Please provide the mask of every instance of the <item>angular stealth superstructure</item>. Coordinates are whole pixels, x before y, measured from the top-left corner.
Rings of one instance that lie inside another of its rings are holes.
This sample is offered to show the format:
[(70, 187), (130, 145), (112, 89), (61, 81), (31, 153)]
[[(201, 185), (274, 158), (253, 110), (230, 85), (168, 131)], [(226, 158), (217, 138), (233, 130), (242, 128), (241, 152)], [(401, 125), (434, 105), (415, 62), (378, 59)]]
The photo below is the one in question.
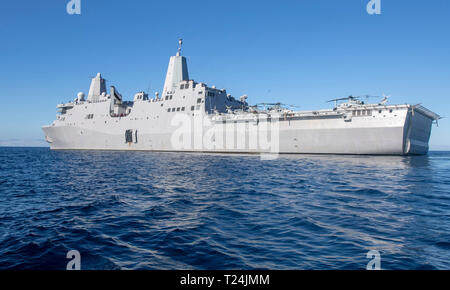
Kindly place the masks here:
[(163, 90), (163, 94), (167, 94), (167, 92), (173, 91), (178, 85), (182, 81), (188, 81), (189, 79), (186, 58), (183, 56), (181, 56), (181, 48), (182, 42), (180, 39), (179, 44), (179, 48), (176, 56), (171, 56), (170, 58), (166, 76)]
[(105, 80), (102, 78), (100, 73), (99, 73), (95, 76), (97, 77), (92, 78), (90, 88), (88, 95), (88, 101), (90, 102), (94, 102), (99, 100), (102, 95), (106, 95), (106, 87)]
[(278, 103), (248, 106), (245, 94), (238, 101), (222, 89), (218, 89), (189, 79), (186, 58), (181, 55), (181, 39), (177, 54), (170, 59), (162, 94), (156, 93), (153, 99), (144, 92), (136, 93), (132, 102), (125, 102), (114, 86), (110, 86), (110, 94), (106, 90), (106, 83), (99, 73), (92, 79), (87, 101), (81, 92), (74, 101), (57, 106), (59, 114), (53, 124), (42, 127), (51, 149), (140, 150), (171, 151), (262, 153), (319, 153), (342, 154), (387, 154), (392, 155), (427, 154), (432, 123), (441, 117), (419, 105), (386, 105), (387, 97), (378, 103), (366, 104), (358, 96), (335, 100), (335, 108), (312, 111), (295, 111)]

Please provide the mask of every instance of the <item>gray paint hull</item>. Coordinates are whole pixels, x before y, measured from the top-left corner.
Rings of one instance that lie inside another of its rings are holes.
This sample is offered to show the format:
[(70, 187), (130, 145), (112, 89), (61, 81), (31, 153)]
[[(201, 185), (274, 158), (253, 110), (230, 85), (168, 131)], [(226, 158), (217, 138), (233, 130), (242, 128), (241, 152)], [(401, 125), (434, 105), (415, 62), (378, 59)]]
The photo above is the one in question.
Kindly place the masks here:
[[(52, 149), (58, 150), (71, 149), (98, 150), (135, 150), (164, 151), (248, 153), (292, 153), (331, 154), (363, 154), (388, 155), (427, 154), (432, 120), (422, 114), (404, 110), (404, 114), (398, 113), (395, 117), (376, 120), (367, 118), (366, 120), (354, 118), (352, 122), (344, 122), (342, 118), (297, 120), (279, 120), (277, 127), (277, 145), (270, 148), (253, 147), (249, 146), (252, 136), (248, 133), (250, 126), (262, 126), (250, 123), (246, 124), (245, 133), (240, 138), (245, 138), (245, 142), (235, 135), (231, 145), (222, 144), (210, 147), (200, 146), (195, 146), (194, 134), (190, 136), (192, 145), (181, 148), (173, 145), (173, 135), (176, 127), (167, 126), (165, 134), (162, 129), (157, 133), (143, 127), (137, 128), (137, 139), (132, 142), (125, 142), (123, 129), (114, 128), (98, 130), (94, 128), (71, 126), (45, 126), (43, 129)], [(227, 136), (227, 129), (223, 126), (221, 136)], [(269, 135), (273, 134), (269, 126)]]
[[(335, 99), (335, 107), (331, 109), (308, 111), (293, 111), (280, 104), (264, 104), (264, 109), (248, 105), (246, 95), (241, 96), (238, 101), (224, 90), (189, 79), (186, 58), (180, 55), (181, 42), (176, 56), (170, 57), (162, 96), (156, 93), (154, 98), (149, 98), (145, 92), (138, 92), (134, 97), (133, 102), (125, 102), (115, 87), (111, 86), (109, 95), (106, 89), (106, 80), (102, 78), (100, 72), (92, 79), (87, 101), (81, 91), (74, 101), (57, 105), (59, 113), (51, 125), (42, 127), (52, 149), (119, 150), (188, 151), (209, 152), (272, 153), (355, 154), (393, 154), (398, 155), (427, 153), (432, 121), (440, 119), (438, 115), (419, 105), (387, 105), (387, 97), (375, 104), (366, 104), (357, 97)], [(338, 105), (338, 101), (347, 101)]]

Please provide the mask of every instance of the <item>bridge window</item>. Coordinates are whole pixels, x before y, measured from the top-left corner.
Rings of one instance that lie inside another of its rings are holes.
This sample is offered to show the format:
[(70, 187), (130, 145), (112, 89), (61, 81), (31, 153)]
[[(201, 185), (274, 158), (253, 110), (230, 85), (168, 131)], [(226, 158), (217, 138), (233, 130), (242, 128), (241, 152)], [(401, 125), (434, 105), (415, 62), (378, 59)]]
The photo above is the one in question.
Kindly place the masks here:
[(170, 112), (171, 109), (169, 108), (168, 107), (167, 112)]
[(197, 99), (197, 103), (201, 103), (201, 100), (203, 99), (199, 98)]
[(191, 106), (191, 111), (193, 111), (195, 107), (196, 106)]
[(180, 87), (180, 89), (184, 89), (184, 84), (181, 84)]
[(185, 107), (183, 107), (182, 106), (181, 111), (185, 111)]
[(180, 111), (180, 107), (178, 107), (177, 110), (177, 112)]
[(175, 108), (172, 108), (172, 112), (176, 111), (175, 110)]
[(189, 88), (189, 84), (185, 84), (185, 89), (188, 89)]
[(212, 92), (208, 92), (208, 96), (214, 97), (215, 94)]

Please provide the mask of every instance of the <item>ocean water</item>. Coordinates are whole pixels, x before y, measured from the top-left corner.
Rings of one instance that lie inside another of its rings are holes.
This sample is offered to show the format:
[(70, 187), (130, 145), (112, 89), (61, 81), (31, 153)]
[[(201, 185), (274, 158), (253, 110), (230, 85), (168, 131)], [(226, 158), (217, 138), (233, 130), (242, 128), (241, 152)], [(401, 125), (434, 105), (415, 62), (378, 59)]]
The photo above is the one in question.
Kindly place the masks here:
[(261, 160), (258, 155), (226, 155), (142, 152), (52, 151), (46, 148), (0, 148), (0, 269), (65, 269), (68, 262), (66, 255), (69, 250), (80, 251), (82, 269), (365, 269), (368, 262), (367, 251), (379, 250), (382, 269), (450, 269), (450, 152), (430, 152), (428, 156), (367, 156), (281, 155), (277, 160)]

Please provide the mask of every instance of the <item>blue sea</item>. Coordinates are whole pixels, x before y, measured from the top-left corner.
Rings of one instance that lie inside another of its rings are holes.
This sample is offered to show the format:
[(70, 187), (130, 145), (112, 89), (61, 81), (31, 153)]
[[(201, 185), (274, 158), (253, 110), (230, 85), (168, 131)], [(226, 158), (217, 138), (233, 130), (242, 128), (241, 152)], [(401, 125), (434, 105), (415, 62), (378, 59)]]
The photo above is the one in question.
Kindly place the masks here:
[(450, 269), (450, 152), (431, 152), (426, 156), (371, 156), (281, 155), (276, 160), (263, 160), (257, 155), (224, 155), (184, 153), (75, 151), (51, 151), (47, 148), (4, 148), (0, 149), (0, 269), (66, 269), (68, 250), (78, 250), (81, 257), (81, 269), (365, 269), (370, 259), (366, 256), (369, 250), (379, 251), (381, 269)]

